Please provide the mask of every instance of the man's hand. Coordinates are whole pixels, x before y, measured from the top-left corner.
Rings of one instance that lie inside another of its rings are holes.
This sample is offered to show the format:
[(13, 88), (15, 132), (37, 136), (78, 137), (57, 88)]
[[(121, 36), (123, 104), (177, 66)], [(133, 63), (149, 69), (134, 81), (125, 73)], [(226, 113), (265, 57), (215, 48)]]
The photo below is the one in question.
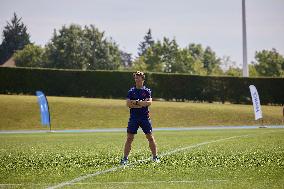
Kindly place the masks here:
[(128, 98), (126, 103), (129, 108), (142, 108), (142, 106), (138, 104), (138, 101), (134, 100), (130, 100)]
[(145, 101), (137, 101), (137, 104), (143, 107), (146, 107), (151, 105), (152, 103), (152, 98), (149, 98), (145, 99)]
[(140, 108), (150, 106), (152, 103), (152, 98), (149, 98), (145, 99), (145, 101), (137, 100), (133, 100), (127, 99), (127, 106), (130, 108)]

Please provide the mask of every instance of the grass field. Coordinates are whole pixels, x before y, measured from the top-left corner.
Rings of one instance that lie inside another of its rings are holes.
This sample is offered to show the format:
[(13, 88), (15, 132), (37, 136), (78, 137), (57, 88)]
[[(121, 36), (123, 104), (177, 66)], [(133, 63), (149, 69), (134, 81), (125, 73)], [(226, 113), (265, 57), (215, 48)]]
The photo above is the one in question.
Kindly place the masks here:
[[(162, 127), (185, 127), (206, 126), (259, 125), (259, 122), (254, 121), (253, 109), (252, 105), (242, 105), (207, 103), (193, 103), (171, 102), (154, 102), (151, 107), (151, 114), (153, 126), (157, 128)], [(48, 97), (50, 107), (52, 127), (54, 129), (85, 129), (108, 128), (126, 128), (129, 116), (129, 111), (125, 104), (125, 100), (98, 99), (86, 98)], [(0, 130), (37, 129), (44, 129), (40, 124), (40, 115), (36, 96), (0, 95)], [(262, 106), (264, 120), (264, 124), (269, 125), (278, 125), (282, 124), (282, 107), (278, 106)]]
[[(122, 154), (125, 137), (125, 133), (121, 132), (90, 133), (45, 133), (23, 134), (0, 134), (0, 188), (43, 188), (57, 186), (61, 183), (78, 179), (77, 181), (62, 188), (132, 188), (219, 188), (284, 188), (284, 129), (267, 129), (253, 129), (174, 131), (156, 131), (155, 136), (157, 141), (161, 162), (157, 164), (146, 160), (150, 157), (147, 141), (141, 132), (136, 136), (130, 156), (130, 165), (124, 168), (120, 167), (119, 162)], [(254, 119), (252, 105), (246, 105), (168, 102), (154, 102), (151, 108), (151, 115), (154, 128), (165, 127), (232, 126), (237, 125), (259, 125)], [(85, 129), (108, 128), (125, 128), (128, 120), (129, 112), (124, 100), (97, 99), (57, 97), (48, 97), (51, 113), (52, 129)], [(0, 95), (0, 130), (28, 130), (48, 129), (41, 126), (37, 98), (32, 96)], [(262, 106), (265, 125), (282, 125), (282, 106)], [(82, 179), (85, 175), (89, 178)]]
[[(136, 136), (130, 157), (131, 166), (123, 168), (118, 168), (114, 171), (81, 180), (62, 188), (162, 188), (271, 188), (284, 188), (284, 129), (255, 129), (235, 130), (177, 131), (160, 131), (155, 133), (159, 151), (162, 157), (158, 164), (148, 161), (138, 163), (138, 160), (150, 158), (147, 141), (141, 132)], [(63, 133), (19, 134), (1, 134), (0, 152), (0, 188), (45, 188), (49, 186), (55, 186), (61, 183), (89, 174), (119, 166), (119, 161), (122, 155), (125, 133), (116, 132), (114, 133)]]

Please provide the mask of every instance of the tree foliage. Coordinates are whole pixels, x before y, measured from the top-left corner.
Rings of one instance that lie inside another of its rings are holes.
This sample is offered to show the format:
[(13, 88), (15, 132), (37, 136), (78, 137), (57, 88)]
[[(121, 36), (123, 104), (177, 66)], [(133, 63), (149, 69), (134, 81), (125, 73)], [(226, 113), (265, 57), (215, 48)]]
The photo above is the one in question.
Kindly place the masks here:
[(120, 50), (120, 55), (122, 63), (121, 68), (124, 69), (122, 68), (129, 69), (132, 65), (132, 60), (133, 62), (132, 58), (131, 53), (123, 52), (125, 51)]
[[(220, 66), (221, 61), (216, 55), (214, 51), (209, 47), (204, 50), (200, 44), (190, 44), (185, 48), (180, 48), (178, 44), (175, 39), (171, 39), (164, 37), (162, 41), (154, 41), (150, 40), (151, 43), (147, 42), (147, 39), (150, 39), (151, 30), (149, 30), (147, 34), (144, 38), (144, 42), (140, 43), (140, 51), (139, 56), (134, 62), (135, 67), (142, 68), (148, 71), (156, 72), (177, 73), (185, 73), (205, 75), (211, 75), (215, 74), (217, 75), (222, 73)], [(142, 48), (145, 51), (141, 51)]]
[(215, 52), (209, 47), (207, 47), (204, 52), (203, 56), (203, 60), (204, 68), (207, 72), (207, 75), (221, 75), (222, 73), (222, 71), (220, 67), (221, 63), (221, 59), (217, 57)]
[(146, 52), (149, 47), (153, 47), (152, 46), (154, 43), (154, 39), (153, 41), (151, 29), (150, 28), (144, 37), (144, 41), (140, 42), (138, 49), (138, 55), (140, 56), (145, 55)]
[(46, 60), (44, 56), (44, 48), (41, 47), (33, 44), (28, 44), (22, 50), (18, 50), (13, 56), (17, 67), (43, 67)]
[(16, 13), (14, 13), (13, 17), (11, 20), (11, 22), (7, 22), (7, 25), (5, 26), (2, 34), (3, 38), (2, 44), (0, 46), (0, 64), (2, 64), (10, 58), (16, 50), (20, 50), (24, 48), (26, 44), (30, 44), (30, 36), (27, 32), (27, 28), (21, 20), (23, 19), (18, 17)]
[[(138, 56), (133, 60), (131, 54), (120, 50), (118, 44), (111, 38), (107, 38), (104, 33), (93, 25), (81, 27), (80, 25), (72, 24), (69, 26), (63, 26), (58, 31), (54, 30), (53, 36), (48, 44), (43, 48), (30, 42), (30, 36), (27, 32), (27, 28), (15, 12), (13, 18), (8, 22), (3, 31), (3, 40), (0, 46), (0, 65), (7, 60), (14, 54), (14, 58), (17, 66), (24, 67), (40, 67), (70, 69), (93, 70), (138, 70), (155, 72), (178, 73), (186, 73), (198, 75), (218, 75), (241, 76), (243, 71), (228, 57), (219, 58), (211, 47), (204, 47), (200, 44), (191, 43), (182, 49), (175, 39), (164, 37), (160, 40), (155, 41), (152, 36), (152, 32), (149, 28), (142, 41), (138, 44)], [(276, 49), (264, 50), (255, 53), (255, 62), (249, 65), (250, 76), (254, 77), (258, 76), (279, 77), (284, 77), (284, 57), (278, 53)]]
[(263, 50), (259, 52), (256, 52), (255, 56), (256, 62), (254, 62), (255, 66), (255, 68), (259, 76), (268, 76), (275, 77), (284, 76), (284, 57), (276, 51), (277, 50), (273, 48), (272, 50)]
[(47, 67), (60, 68), (76, 69), (91, 70), (113, 70), (118, 69), (121, 63), (121, 57), (119, 49), (117, 44), (113, 41), (108, 39), (104, 36), (104, 32), (100, 32), (94, 25), (89, 26), (91, 27), (85, 26), (82, 30), (82, 27), (78, 25), (73, 24), (68, 27), (64, 26), (58, 31), (60, 32), (55, 31), (52, 38), (50, 43), (48, 43), (46, 47), (46, 51), (48, 59)]

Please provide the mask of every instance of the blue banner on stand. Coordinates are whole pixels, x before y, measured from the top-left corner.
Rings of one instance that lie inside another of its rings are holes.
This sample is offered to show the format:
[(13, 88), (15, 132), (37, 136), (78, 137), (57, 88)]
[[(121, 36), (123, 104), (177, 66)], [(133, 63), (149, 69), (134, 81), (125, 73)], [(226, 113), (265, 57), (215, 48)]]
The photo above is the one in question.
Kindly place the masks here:
[(40, 91), (36, 91), (36, 96), (38, 97), (38, 101), (40, 109), (41, 115), (41, 122), (43, 126), (48, 126), (46, 125), (50, 126), (50, 118), (48, 105), (47, 100), (44, 94)]

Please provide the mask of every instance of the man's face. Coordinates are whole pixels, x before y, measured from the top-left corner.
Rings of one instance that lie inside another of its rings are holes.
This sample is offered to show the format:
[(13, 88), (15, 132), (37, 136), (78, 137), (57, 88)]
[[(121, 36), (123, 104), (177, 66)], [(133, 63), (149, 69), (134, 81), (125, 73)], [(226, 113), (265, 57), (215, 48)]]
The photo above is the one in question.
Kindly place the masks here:
[(143, 84), (144, 81), (142, 76), (140, 75), (136, 75), (134, 76), (135, 82), (135, 83), (139, 85)]

